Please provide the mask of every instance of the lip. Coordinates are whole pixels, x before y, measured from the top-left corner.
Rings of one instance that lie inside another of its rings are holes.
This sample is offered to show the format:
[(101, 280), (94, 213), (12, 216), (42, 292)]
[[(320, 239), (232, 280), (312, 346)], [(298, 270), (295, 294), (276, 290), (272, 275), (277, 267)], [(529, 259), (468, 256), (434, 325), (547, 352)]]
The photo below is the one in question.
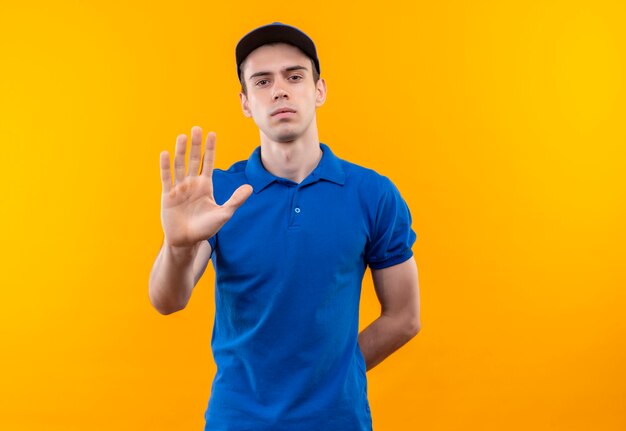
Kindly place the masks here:
[(297, 112), (293, 109), (288, 107), (280, 107), (282, 108), (278, 108), (273, 111), (272, 110), (271, 116), (287, 116), (290, 114), (294, 114)]
[(291, 116), (295, 115), (295, 113), (290, 111), (286, 111), (284, 112), (280, 112), (272, 116), (274, 118), (278, 118), (278, 119), (291, 117)]

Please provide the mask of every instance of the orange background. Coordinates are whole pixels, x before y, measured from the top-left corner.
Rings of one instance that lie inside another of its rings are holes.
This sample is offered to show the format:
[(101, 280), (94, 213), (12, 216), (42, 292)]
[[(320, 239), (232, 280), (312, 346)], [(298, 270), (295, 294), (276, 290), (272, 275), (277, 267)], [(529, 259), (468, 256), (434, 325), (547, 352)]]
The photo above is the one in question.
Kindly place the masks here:
[[(375, 430), (626, 430), (626, 347), (625, 294), (626, 138), (626, 6), (622, 1), (392, 2), (352, 5), (323, 1), (286, 3), (177, 1), (168, 6), (153, 2), (3, 2), (0, 8), (0, 108), (2, 208), (2, 311), (0, 315), (0, 430), (200, 430), (215, 369), (209, 347), (213, 316), (213, 272), (209, 267), (184, 312), (160, 316), (148, 301), (148, 274), (161, 244), (159, 152), (174, 149), (176, 135), (198, 125), (217, 132), (217, 166), (223, 168), (247, 157), (260, 140), (254, 123), (241, 114), (234, 60), (234, 44), (249, 29), (277, 20), (301, 27), (316, 40), (329, 100), (318, 112), (320, 138), (341, 157), (374, 169), (394, 180), (411, 208), (418, 239), (414, 248), (420, 276), (423, 330), (414, 340), (367, 374)], [(368, 273), (363, 288), (361, 328), (378, 316), (378, 305)]]

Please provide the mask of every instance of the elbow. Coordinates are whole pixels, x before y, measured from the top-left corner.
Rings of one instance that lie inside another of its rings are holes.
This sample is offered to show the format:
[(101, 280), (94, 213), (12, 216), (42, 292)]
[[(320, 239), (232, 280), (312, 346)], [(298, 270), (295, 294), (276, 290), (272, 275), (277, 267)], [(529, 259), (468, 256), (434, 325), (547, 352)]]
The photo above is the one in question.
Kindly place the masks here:
[(421, 324), (419, 321), (415, 327), (414, 331), (414, 335), (412, 336), (416, 336), (420, 331), (421, 329)]
[(149, 299), (152, 306), (159, 314), (164, 315), (168, 315), (183, 310), (185, 307), (185, 305), (181, 306), (177, 306), (159, 301), (156, 299), (149, 293)]
[(418, 318), (416, 321), (411, 321), (407, 326), (408, 334), (410, 338), (414, 337), (420, 332), (421, 328), (421, 324)]
[(407, 337), (410, 339), (416, 336), (420, 332), (421, 328), (421, 324), (420, 317), (419, 313), (415, 313), (408, 316), (405, 320), (404, 326), (406, 333)]
[(184, 309), (184, 307), (173, 308), (173, 307), (168, 308), (164, 307), (163, 306), (159, 307), (153, 305), (156, 310), (162, 315), (167, 315), (172, 314), (176, 312), (180, 311)]

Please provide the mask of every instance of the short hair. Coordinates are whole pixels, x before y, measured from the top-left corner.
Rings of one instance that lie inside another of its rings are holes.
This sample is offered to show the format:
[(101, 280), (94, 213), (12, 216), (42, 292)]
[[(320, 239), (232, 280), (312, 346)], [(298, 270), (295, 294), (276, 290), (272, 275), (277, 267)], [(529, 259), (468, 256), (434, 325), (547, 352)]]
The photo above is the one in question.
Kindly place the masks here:
[[(246, 83), (244, 79), (244, 71), (245, 59), (240, 66), (240, 74), (239, 78), (241, 87), (241, 92), (245, 95), (247, 95), (247, 90)], [(316, 67), (314, 62), (311, 58), (307, 56), (309, 58), (311, 65), (313, 80), (315, 84), (316, 84), (320, 77), (320, 75)], [(278, 43), (270, 43), (269, 45), (275, 45)]]

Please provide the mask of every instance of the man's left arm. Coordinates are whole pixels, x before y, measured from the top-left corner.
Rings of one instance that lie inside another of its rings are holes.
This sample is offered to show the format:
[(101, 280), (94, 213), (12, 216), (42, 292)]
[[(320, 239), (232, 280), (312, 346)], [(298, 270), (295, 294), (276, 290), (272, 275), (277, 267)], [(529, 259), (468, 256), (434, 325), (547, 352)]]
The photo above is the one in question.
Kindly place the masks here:
[(368, 371), (377, 365), (415, 336), (420, 331), (420, 307), (418, 273), (414, 257), (411, 258), (402, 263), (385, 268), (371, 270), (375, 290), (381, 305), (381, 315), (361, 332), (358, 336), (358, 342), (364, 357), (366, 365)]

